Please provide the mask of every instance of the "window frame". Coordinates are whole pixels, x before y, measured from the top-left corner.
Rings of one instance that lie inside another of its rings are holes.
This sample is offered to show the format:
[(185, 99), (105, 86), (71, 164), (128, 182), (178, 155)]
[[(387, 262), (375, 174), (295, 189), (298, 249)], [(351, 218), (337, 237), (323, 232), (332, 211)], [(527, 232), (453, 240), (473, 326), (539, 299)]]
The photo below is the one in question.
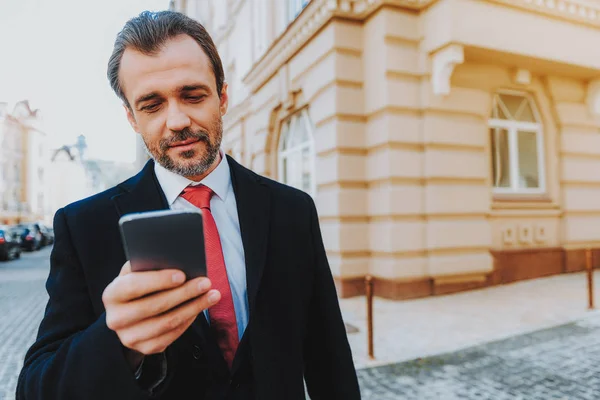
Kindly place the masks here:
[[(302, 155), (303, 150), (308, 148), (309, 154), (309, 172), (311, 179), (309, 191), (307, 193), (314, 198), (316, 194), (317, 185), (316, 182), (316, 154), (314, 134), (314, 129), (307, 108), (304, 108), (281, 120), (279, 140), (277, 146), (277, 161), (278, 169), (277, 174), (279, 181), (287, 185), (293, 186), (284, 180), (288, 177), (284, 173), (284, 160), (289, 159), (291, 154), (298, 154)], [(289, 140), (290, 130), (294, 125), (295, 119), (299, 119), (306, 129), (308, 140), (291, 148), (282, 149), (285, 141)], [(288, 130), (284, 132), (285, 124), (289, 124)], [(296, 189), (303, 190), (301, 188)]]
[[(503, 129), (507, 131), (508, 151), (510, 178), (510, 187), (496, 187), (493, 174), (493, 166), (494, 154), (490, 153), (491, 162), (492, 185), (493, 193), (503, 195), (508, 194), (523, 195), (536, 195), (545, 194), (547, 189), (546, 180), (544, 132), (541, 116), (532, 95), (525, 92), (510, 90), (502, 90), (494, 93), (493, 101), (492, 114), (494, 109), (501, 106), (500, 104), (496, 105), (497, 98), (501, 95), (509, 95), (523, 97), (528, 101), (534, 117), (537, 122), (526, 122), (506, 119), (492, 118), (488, 118), (488, 132), (491, 151), (492, 130), (497, 129)], [(518, 138), (519, 132), (535, 133), (536, 139), (537, 162), (539, 186), (536, 188), (523, 188), (518, 186), (519, 172), (519, 159)]]

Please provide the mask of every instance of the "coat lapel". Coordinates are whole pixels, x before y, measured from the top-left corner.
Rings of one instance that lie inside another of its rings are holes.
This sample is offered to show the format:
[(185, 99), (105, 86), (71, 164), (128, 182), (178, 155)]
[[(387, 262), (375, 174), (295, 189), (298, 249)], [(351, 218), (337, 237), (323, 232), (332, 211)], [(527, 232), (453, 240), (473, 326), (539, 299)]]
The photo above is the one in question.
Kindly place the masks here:
[(270, 194), (268, 187), (262, 182), (262, 178), (238, 164), (227, 155), (231, 171), (233, 187), (236, 199), (238, 214), (246, 264), (247, 290), (248, 296), (250, 320), (255, 310), (255, 302), (266, 260), (269, 228)]
[(168, 205), (167, 201), (154, 172), (154, 161), (150, 160), (146, 164), (140, 173), (118, 186), (125, 191), (124, 192), (112, 198), (120, 216), (131, 213), (134, 213), (167, 209)]
[(245, 257), (248, 301), (249, 307), (249, 325), (243, 335), (232, 365), (232, 376), (240, 368), (243, 356), (247, 353), (244, 348), (249, 344), (248, 329), (252, 323), (255, 312), (255, 303), (266, 261), (269, 229), (270, 197), (269, 189), (263, 182), (261, 177), (240, 165), (227, 155), (230, 167), (233, 188), (236, 199), (240, 228)]

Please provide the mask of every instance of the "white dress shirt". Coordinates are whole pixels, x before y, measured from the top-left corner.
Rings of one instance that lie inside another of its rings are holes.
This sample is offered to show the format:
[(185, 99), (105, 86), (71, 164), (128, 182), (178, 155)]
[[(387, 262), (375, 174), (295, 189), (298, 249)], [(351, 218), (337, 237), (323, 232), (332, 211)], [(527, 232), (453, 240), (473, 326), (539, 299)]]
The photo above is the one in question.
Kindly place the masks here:
[[(245, 258), (238, 217), (237, 206), (232, 184), (229, 165), (225, 156), (221, 153), (221, 160), (216, 168), (200, 182), (195, 182), (168, 170), (155, 162), (155, 173), (171, 209), (198, 209), (179, 195), (187, 186), (201, 184), (208, 187), (215, 193), (212, 197), (210, 203), (211, 212), (214, 218), (218, 230), (228, 277), (232, 294), (238, 329), (239, 338), (241, 339), (249, 318), (246, 277)], [(205, 314), (209, 322), (207, 310)]]

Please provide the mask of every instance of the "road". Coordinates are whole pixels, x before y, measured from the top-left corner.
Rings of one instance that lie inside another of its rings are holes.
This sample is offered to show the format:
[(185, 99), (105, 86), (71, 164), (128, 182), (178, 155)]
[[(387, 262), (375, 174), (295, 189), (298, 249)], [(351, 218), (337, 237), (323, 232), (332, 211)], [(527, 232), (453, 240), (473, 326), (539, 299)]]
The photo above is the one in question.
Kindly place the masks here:
[[(600, 400), (600, 315), (595, 313), (585, 320), (470, 348), (452, 353), (429, 358), (372, 368), (358, 370), (363, 400), (453, 400), (457, 399), (482, 400), (547, 400), (551, 399), (578, 400)], [(48, 261), (50, 249), (46, 248), (39, 252), (23, 254), (22, 260), (0, 263), (0, 400), (13, 400), (17, 377), (22, 365), (24, 354), (34, 340), (47, 298), (44, 286), (49, 267)]]
[(49, 260), (50, 248), (46, 247), (40, 251), (29, 253), (23, 253), (21, 259), (7, 262), (0, 262), (0, 400), (14, 399), (14, 394), (17, 378), (22, 365), (25, 353), (34, 340), (40, 322), (42, 318), (47, 297), (44, 286), (49, 270)]

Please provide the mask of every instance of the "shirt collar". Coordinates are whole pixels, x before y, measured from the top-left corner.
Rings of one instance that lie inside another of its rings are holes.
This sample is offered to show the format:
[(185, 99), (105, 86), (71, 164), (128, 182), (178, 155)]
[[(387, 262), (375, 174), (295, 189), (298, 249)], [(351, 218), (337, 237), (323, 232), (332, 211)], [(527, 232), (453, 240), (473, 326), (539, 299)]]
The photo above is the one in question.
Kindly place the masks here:
[(221, 151), (221, 160), (215, 169), (200, 182), (195, 182), (185, 177), (166, 169), (157, 162), (155, 162), (155, 173), (158, 181), (164, 193), (170, 207), (175, 201), (186, 187), (190, 185), (197, 185), (201, 184), (208, 187), (223, 201), (225, 201), (231, 182), (230, 170), (227, 159)]

